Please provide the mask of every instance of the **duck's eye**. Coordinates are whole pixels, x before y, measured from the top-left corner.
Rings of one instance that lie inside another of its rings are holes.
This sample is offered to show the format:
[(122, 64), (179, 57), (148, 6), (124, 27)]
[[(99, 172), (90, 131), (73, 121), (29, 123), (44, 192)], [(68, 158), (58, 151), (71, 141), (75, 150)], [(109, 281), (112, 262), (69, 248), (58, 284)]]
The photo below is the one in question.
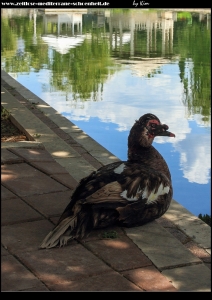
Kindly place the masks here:
[(152, 123), (150, 124), (152, 128), (156, 128), (156, 124), (154, 123)]

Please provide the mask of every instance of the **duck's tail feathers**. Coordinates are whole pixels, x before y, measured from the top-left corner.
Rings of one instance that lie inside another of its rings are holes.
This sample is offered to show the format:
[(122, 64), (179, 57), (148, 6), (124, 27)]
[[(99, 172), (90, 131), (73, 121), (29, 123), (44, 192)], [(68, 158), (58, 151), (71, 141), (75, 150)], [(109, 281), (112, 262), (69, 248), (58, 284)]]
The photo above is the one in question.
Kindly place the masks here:
[(61, 248), (61, 246), (65, 246), (69, 240), (74, 238), (76, 236), (72, 235), (73, 230), (76, 228), (77, 222), (77, 217), (76, 215), (72, 216), (74, 215), (71, 216), (64, 219), (47, 235), (44, 239), (39, 248), (41, 249), (46, 248), (52, 248), (57, 246), (58, 244)]

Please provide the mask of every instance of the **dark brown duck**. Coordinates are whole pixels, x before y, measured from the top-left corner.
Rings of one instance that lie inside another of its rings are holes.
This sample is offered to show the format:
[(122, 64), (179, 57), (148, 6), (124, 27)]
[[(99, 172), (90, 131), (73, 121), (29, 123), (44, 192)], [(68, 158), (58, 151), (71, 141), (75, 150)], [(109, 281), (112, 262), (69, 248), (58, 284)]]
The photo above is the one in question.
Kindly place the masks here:
[(102, 228), (114, 225), (129, 227), (142, 225), (162, 216), (167, 210), (170, 204), (173, 193), (170, 171), (164, 159), (161, 155), (152, 145), (154, 138), (158, 136), (176, 137), (174, 134), (168, 131), (168, 126), (162, 123), (155, 115), (149, 113), (142, 116), (133, 126), (130, 131), (128, 139), (128, 160), (116, 162), (102, 167), (81, 180), (74, 192), (68, 205), (62, 214), (56, 226), (45, 238), (39, 248), (51, 248), (57, 246), (63, 246), (67, 244), (68, 240), (75, 238), (81, 238), (85, 237), (94, 229)]

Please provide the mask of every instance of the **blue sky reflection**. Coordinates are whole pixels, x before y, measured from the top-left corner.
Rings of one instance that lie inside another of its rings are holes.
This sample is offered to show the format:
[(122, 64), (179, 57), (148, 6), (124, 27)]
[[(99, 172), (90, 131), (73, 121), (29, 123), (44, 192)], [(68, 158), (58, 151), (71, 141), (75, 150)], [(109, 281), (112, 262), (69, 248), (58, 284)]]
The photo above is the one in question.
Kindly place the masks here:
[(210, 171), (211, 167), (210, 148), (210, 125), (207, 126), (201, 122), (201, 115), (196, 114), (188, 117), (185, 107), (181, 101), (183, 93), (183, 85), (180, 81), (178, 61), (160, 66), (160, 74), (155, 74), (152, 78), (138, 77), (134, 65), (122, 65), (122, 69), (114, 74), (105, 82), (103, 92), (99, 94), (99, 101), (94, 101), (90, 99), (87, 101), (73, 100), (71, 93), (65, 94), (64, 92), (51, 90), (50, 82), (51, 72), (44, 69), (38, 73), (34, 73), (18, 75), (16, 79), (70, 120), (105, 147), (121, 159), (125, 160), (127, 156), (127, 139), (129, 131), (135, 120), (145, 113), (150, 112), (156, 114), (162, 122), (167, 124), (172, 132), (176, 134), (176, 138), (157, 137), (153, 145), (159, 150), (166, 160), (170, 168), (172, 175), (174, 190), (174, 199), (183, 205), (190, 211), (196, 215), (200, 213), (205, 214), (210, 214)]

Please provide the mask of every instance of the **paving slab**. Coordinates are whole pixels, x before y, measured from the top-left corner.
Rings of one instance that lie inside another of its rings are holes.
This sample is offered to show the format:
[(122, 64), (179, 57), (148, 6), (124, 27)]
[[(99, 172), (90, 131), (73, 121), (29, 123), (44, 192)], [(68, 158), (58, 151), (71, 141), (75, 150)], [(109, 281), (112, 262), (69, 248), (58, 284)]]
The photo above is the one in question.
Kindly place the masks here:
[(9, 150), (14, 153), (16, 155), (23, 158), (26, 162), (54, 162), (54, 160), (50, 154), (44, 149), (33, 149), (13, 148)]
[(39, 246), (47, 234), (53, 228), (53, 224), (47, 220), (37, 220), (39, 221), (27, 222), (4, 226), (1, 227), (1, 241), (4, 248), (9, 250), (11, 253), (16, 255), (19, 252), (24, 253), (32, 251), (38, 251)]
[(72, 133), (71, 135), (75, 141), (82, 145), (91, 155), (101, 163), (104, 165), (118, 161), (120, 160), (114, 155), (106, 149), (101, 146), (101, 145), (97, 143), (85, 133), (84, 132), (80, 133), (76, 132), (78, 133)]
[(21, 197), (25, 196), (29, 196), (37, 194), (43, 194), (51, 192), (57, 192), (66, 191), (67, 187), (59, 183), (53, 179), (34, 168), (25, 164), (21, 164), (21, 168), (19, 165), (10, 165), (6, 168), (4, 164), (2, 167), (2, 183), (5, 187), (10, 189), (12, 192)]
[(198, 258), (192, 255), (189, 250), (176, 239), (164, 228), (158, 224), (154, 221), (139, 227), (130, 228), (126, 228), (126, 233), (132, 240), (151, 260), (158, 269), (162, 270), (167, 268), (179, 266), (184, 264), (197, 263), (202, 262)]
[(2, 149), (7, 149), (11, 150), (11, 148), (24, 148), (31, 149), (29, 148), (37, 149), (35, 148), (39, 149), (43, 149), (45, 148), (43, 144), (39, 142), (33, 141), (19, 141), (15, 142), (6, 142), (1, 144), (1, 149), (4, 150)]
[(86, 161), (85, 159), (76, 157), (78, 158), (55, 158), (56, 161), (61, 165), (65, 167), (68, 172), (72, 175), (74, 179), (78, 182), (83, 178), (86, 176), (90, 175), (90, 173), (96, 170), (96, 169), (87, 162)]
[[(37, 211), (39, 212), (47, 218), (49, 218), (55, 216), (60, 216), (70, 201), (70, 198), (73, 192), (70, 190), (66, 190), (68, 191), (60, 192), (56, 192), (39, 195), (35, 195), (24, 197), (23, 198), (25, 201)], [(46, 234), (48, 233), (47, 231)]]
[(49, 175), (62, 174), (67, 174), (69, 175), (68, 171), (63, 167), (57, 163), (53, 160), (50, 162), (41, 161), (39, 162), (32, 162), (30, 161), (31, 166), (32, 166)]
[(208, 252), (207, 250), (209, 249), (205, 249), (201, 247), (193, 241), (191, 241), (185, 244), (184, 244), (187, 249), (195, 256), (202, 260), (207, 267), (211, 270), (211, 257), (210, 248)]
[(166, 214), (165, 214), (159, 218), (154, 221), (162, 226), (162, 227), (170, 229), (168, 228), (176, 228), (176, 225), (170, 220), (166, 217)]
[(44, 249), (37, 251), (32, 251), (23, 253), (18, 251), (17, 256), (21, 262), (25, 265), (39, 278), (47, 285), (53, 285), (56, 283), (65, 281), (70, 280), (80, 280), (91, 276), (103, 274), (111, 271), (110, 267), (108, 266), (93, 254), (80, 244), (73, 244), (62, 248)]
[[(42, 138), (38, 138), (41, 140), (45, 147), (49, 152), (52, 156), (54, 158), (69, 158), (80, 157), (80, 154), (73, 149), (73, 148), (60, 138), (56, 136), (56, 134), (54, 134), (54, 136), (51, 137), (51, 136), (47, 138), (48, 137), (43, 136)], [(54, 140), (54, 143), (51, 142)]]
[(9, 250), (6, 250), (3, 246), (2, 244), (1, 247), (1, 256), (9, 255), (11, 254), (7, 251)]
[(211, 255), (211, 248), (204, 248), (207, 252)]
[(12, 180), (33, 177), (47, 177), (47, 176), (43, 174), (43, 173), (24, 162), (25, 163), (17, 164), (1, 165), (1, 177), (2, 183), (5, 183)]
[(29, 271), (16, 259), (11, 255), (7, 255), (9, 256), (5, 256), (1, 257), (1, 291), (22, 291), (32, 289), (30, 290), (48, 291), (48, 289), (40, 282), (41, 281)]
[(77, 186), (78, 184), (77, 180), (76, 180), (69, 174), (54, 174), (56, 175), (52, 175), (51, 178), (52, 178), (59, 182), (70, 189), (74, 190)]
[(191, 291), (202, 292), (210, 292), (211, 290), (211, 271), (206, 267), (202, 264), (201, 265), (197, 265), (185, 266), (180, 268), (176, 268), (162, 271), (163, 276), (164, 275), (171, 280), (172, 280), (173, 285), (177, 288), (178, 291), (183, 291), (187, 292)]
[(1, 225), (5, 225), (18, 223), (31, 221), (41, 219), (42, 217), (41, 215), (23, 201), (18, 197), (10, 199), (7, 199), (1, 202)]
[(101, 163), (89, 153), (85, 152), (84, 152), (81, 154), (84, 159), (90, 163), (93, 167), (97, 169), (101, 167), (102, 167), (103, 163)]
[[(94, 241), (86, 243), (86, 247), (94, 253), (109, 265), (116, 271), (120, 271), (142, 267), (152, 265), (152, 263), (129, 238), (122, 233), (117, 238), (113, 239), (101, 239)], [(133, 257), (132, 255), (133, 252)]]
[(211, 250), (211, 227), (207, 225), (207, 224), (197, 217), (193, 215), (185, 208), (174, 200), (172, 200), (169, 208), (167, 212), (166, 213), (166, 217), (168, 218), (173, 222), (183, 231), (189, 236), (197, 243), (204, 248), (210, 248)]
[(9, 198), (9, 199), (16, 198), (17, 196), (9, 190), (2, 185), (1, 186), (1, 201), (2, 201)]
[(59, 192), (68, 190), (66, 186), (60, 184), (56, 181), (48, 177), (43, 176), (41, 177), (30, 177), (25, 181), (23, 181), (23, 178), (19, 178), (12, 180), (7, 180), (7, 182), (4, 182), (5, 187), (10, 187), (11, 191), (21, 197), (26, 196), (30, 196), (35, 194), (40, 195), (38, 194), (43, 194), (51, 192)]
[(143, 292), (143, 290), (130, 281), (125, 278), (117, 272), (113, 271), (110, 271), (110, 272), (77, 280), (78, 281), (64, 280), (61, 282), (57, 282), (53, 284), (54, 285), (50, 284), (47, 286), (53, 291), (78, 291), (83, 292), (81, 291), (94, 292), (92, 291), (99, 292), (125, 292), (123, 291), (130, 292)]
[(134, 283), (141, 288), (146, 291), (150, 291), (154, 292), (159, 291), (174, 292), (178, 291), (177, 290), (168, 279), (161, 274), (155, 267), (156, 266), (146, 266), (148, 267), (141, 268), (137, 268), (135, 269), (122, 272), (123, 276), (127, 278), (129, 280)]
[(1, 149), (1, 164), (3, 164), (10, 163), (10, 164), (23, 162), (24, 161), (23, 158), (20, 157), (14, 154), (10, 151), (7, 149)]
[(170, 233), (176, 238), (183, 244), (185, 245), (185, 244), (191, 240), (192, 239), (183, 232), (177, 228), (173, 227), (175, 228), (170, 228), (166, 229), (168, 228), (165, 229)]

